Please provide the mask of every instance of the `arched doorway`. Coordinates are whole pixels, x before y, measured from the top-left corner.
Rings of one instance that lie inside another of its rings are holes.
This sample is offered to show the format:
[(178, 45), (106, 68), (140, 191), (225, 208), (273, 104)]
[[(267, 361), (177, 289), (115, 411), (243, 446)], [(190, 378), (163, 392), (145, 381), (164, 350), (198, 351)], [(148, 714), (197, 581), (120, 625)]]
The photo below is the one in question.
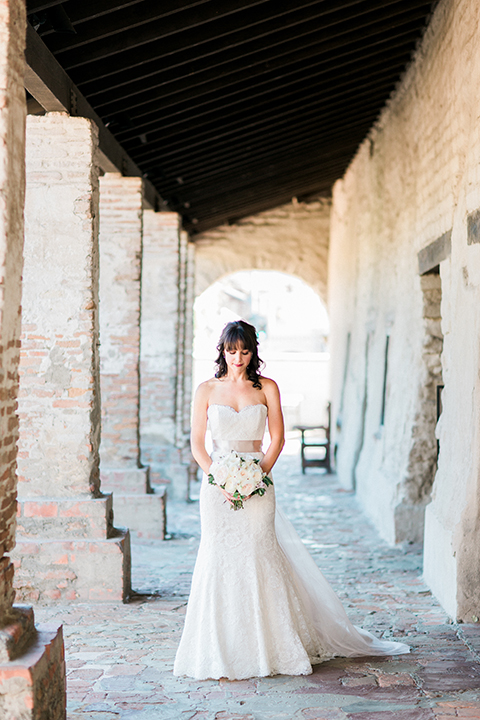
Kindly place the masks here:
[(213, 374), (218, 338), (225, 324), (231, 320), (244, 319), (256, 326), (259, 336), (261, 357), (266, 363), (265, 374), (277, 381), (281, 391), (287, 434), (291, 434), (292, 428), (298, 424), (316, 424), (323, 419), (323, 413), (329, 398), (329, 358), (328, 345), (329, 321), (326, 306), (316, 292), (300, 278), (280, 272), (261, 270), (245, 270), (224, 276), (215, 282), (195, 300), (194, 372), (193, 381), (195, 387)]
[(204, 292), (212, 283), (228, 274), (245, 269), (273, 270), (290, 274), (303, 279), (326, 303), (327, 290), (328, 254), (330, 223), (330, 201), (324, 197), (302, 203), (294, 198), (292, 202), (241, 220), (229, 225), (224, 225), (195, 236), (196, 260), (195, 280), (197, 294)]

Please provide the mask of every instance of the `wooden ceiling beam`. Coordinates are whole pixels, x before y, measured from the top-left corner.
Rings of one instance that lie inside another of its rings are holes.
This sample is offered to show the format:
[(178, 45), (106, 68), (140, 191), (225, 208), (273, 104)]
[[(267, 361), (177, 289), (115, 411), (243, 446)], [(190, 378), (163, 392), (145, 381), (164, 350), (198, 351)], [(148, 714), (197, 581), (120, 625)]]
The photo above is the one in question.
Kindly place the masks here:
[(412, 21), (405, 25), (397, 26), (385, 38), (385, 28), (376, 25), (373, 33), (362, 31), (351, 35), (347, 44), (337, 38), (329, 43), (318, 43), (316, 32), (298, 38), (269, 46), (261, 46), (255, 49), (251, 44), (244, 45), (239, 53), (237, 48), (216, 55), (199, 58), (193, 63), (190, 58), (181, 63), (178, 56), (166, 67), (163, 59), (158, 59), (130, 68), (123, 68), (121, 72), (78, 83), (86, 97), (96, 104), (98, 95), (107, 100), (120, 94), (126, 97), (136, 92), (140, 84), (149, 83), (152, 88), (168, 86), (177, 87), (188, 87), (192, 84), (203, 84), (215, 79), (238, 73), (241, 65), (241, 72), (253, 76), (311, 59), (319, 62), (347, 56), (356, 52), (374, 51), (375, 47), (397, 42), (409, 47), (413, 45), (418, 38), (418, 29)]
[[(102, 22), (108, 22), (112, 19), (108, 17), (127, 9), (135, 11), (140, 5), (151, 0), (81, 0), (81, 2), (71, 3), (67, 6), (70, 19), (74, 25), (88, 23), (101, 18)], [(212, 1), (210, 0), (162, 0), (162, 7), (161, 11), (165, 17), (175, 12), (185, 12), (196, 6)]]
[(62, 4), (66, 0), (27, 0), (27, 13), (28, 15), (46, 10), (52, 7)]
[(259, 77), (245, 77), (245, 73), (239, 73), (238, 77), (221, 78), (206, 85), (194, 84), (183, 90), (179, 87), (176, 92), (166, 93), (160, 89), (145, 90), (129, 97), (119, 97), (113, 102), (101, 102), (95, 108), (104, 116), (112, 116), (119, 112), (131, 113), (156, 105), (161, 105), (162, 113), (170, 107), (182, 107), (183, 103), (190, 107), (197, 101), (195, 107), (209, 104), (218, 98), (222, 100), (246, 95), (250, 98), (271, 93), (282, 93), (294, 86), (297, 93), (304, 86), (322, 80), (322, 91), (329, 87), (337, 87), (345, 78), (350, 79), (362, 73), (374, 74), (376, 68), (404, 68), (411, 54), (401, 43), (400, 47), (394, 45), (386, 52), (363, 56), (361, 66), (358, 54), (341, 64), (334, 61), (328, 63), (324, 62), (290, 66), (282, 74), (276, 70), (265, 72)]
[[(138, 32), (137, 38), (145, 33), (145, 39), (140, 44), (149, 42), (153, 39), (160, 40), (174, 34), (197, 28), (207, 23), (271, 1), (272, 0), (222, 0), (221, 4), (213, 4), (207, 1), (182, 3), (177, 0), (164, 0), (160, 3), (144, 0), (133, 8), (127, 7), (111, 12), (107, 22), (100, 24), (94, 19), (84, 18), (82, 4), (77, 5), (77, 12), (71, 12), (71, 18), (78, 35), (71, 39), (59, 36), (52, 37), (49, 44), (55, 55), (77, 51), (80, 57), (82, 52), (92, 50), (91, 45), (101, 43), (105, 45), (118, 42), (115, 36), (128, 32), (129, 37), (134, 29)], [(303, 0), (304, 3), (313, 3), (317, 0)], [(185, 13), (186, 8), (189, 12)]]
[(300, 19), (290, 18), (288, 23), (280, 16), (277, 22), (267, 19), (260, 24), (255, 23), (252, 27), (240, 27), (234, 22), (230, 22), (230, 27), (219, 33), (213, 22), (209, 24), (209, 36), (203, 36), (195, 29), (179, 35), (167, 36), (160, 45), (155, 34), (160, 29), (151, 27), (148, 37), (153, 36), (151, 40), (144, 42), (147, 37), (138, 30), (126, 44), (118, 39), (116, 44), (99, 45), (96, 53), (92, 46), (82, 59), (77, 52), (63, 53), (62, 63), (68, 72), (81, 67), (81, 74), (84, 81), (122, 71), (130, 67), (138, 66), (155, 58), (169, 58), (168, 65), (174, 63), (176, 54), (180, 52), (195, 60), (256, 41), (264, 47), (296, 37), (301, 38), (316, 30), (325, 43), (336, 35), (347, 35), (359, 29), (388, 20), (390, 28), (417, 19), (418, 14), (423, 17), (429, 4), (427, 0), (395, 0), (396, 9), (386, 0), (361, 0), (369, 6), (369, 11), (347, 13), (342, 8), (339, 13), (335, 4), (335, 14), (327, 19), (322, 15), (311, 17), (301, 10), (296, 12)]
[[(154, 155), (140, 159), (142, 166), (148, 171), (155, 166), (161, 167), (164, 173), (173, 177), (180, 175), (192, 175), (202, 170), (248, 160), (251, 157), (263, 157), (264, 153), (274, 152), (276, 148), (300, 144), (306, 140), (315, 139), (319, 142), (322, 137), (343, 137), (342, 128), (345, 127), (347, 133), (353, 132), (357, 123), (363, 124), (364, 117), (376, 118), (378, 114), (378, 106), (374, 104), (368, 108), (346, 107), (342, 116), (343, 122), (339, 125), (337, 112), (317, 118), (314, 113), (297, 124), (287, 122), (272, 129), (267, 135), (261, 132), (250, 135), (246, 134), (241, 137), (233, 137), (227, 142), (222, 144), (213, 141), (193, 158), (192, 152), (180, 145), (173, 155), (168, 151), (158, 152)], [(376, 96), (380, 99), (385, 94)]]
[[(287, 17), (292, 14), (292, 9), (277, 3), (273, 0), (222, 0), (221, 5), (217, 2), (204, 3), (186, 14), (180, 13), (169, 15), (167, 19), (156, 16), (157, 3), (144, 3), (145, 11), (141, 14), (137, 11), (133, 17), (127, 18), (118, 27), (116, 33), (104, 38), (103, 33), (108, 32), (108, 26), (100, 31), (96, 23), (98, 36), (89, 38), (87, 32), (86, 45), (80, 45), (76, 39), (60, 38), (52, 38), (52, 50), (55, 55), (62, 55), (62, 61), (68, 69), (100, 60), (115, 54), (136, 49), (144, 45), (161, 42), (163, 56), (171, 54), (171, 47), (177, 49), (178, 45), (192, 47), (207, 41), (220, 40), (233, 33), (239, 32), (239, 28), (245, 31), (270, 22), (275, 26), (283, 26), (288, 25)], [(310, 18), (308, 7), (318, 7), (318, 0), (297, 0), (294, 12), (300, 17)], [(340, 2), (352, 4), (363, 0), (338, 0)], [(176, 35), (182, 36), (180, 42)], [(203, 36), (199, 28), (203, 28)], [(318, 12), (325, 13), (324, 9)]]
[[(188, 198), (189, 213), (196, 209), (204, 208), (220, 203), (227, 202), (232, 195), (239, 195), (244, 192), (254, 192), (267, 184), (276, 184), (288, 179), (288, 183), (297, 183), (312, 173), (318, 176), (330, 168), (337, 168), (346, 164), (345, 158), (353, 155), (358, 147), (358, 142), (353, 141), (341, 147), (331, 148), (319, 148), (308, 155), (303, 155), (294, 158), (290, 155), (279, 159), (277, 163), (273, 164), (267, 168), (263, 165), (259, 166), (256, 176), (251, 173), (245, 179), (242, 175), (230, 176), (228, 181), (211, 183), (207, 186), (198, 187), (196, 192), (185, 193), (186, 196), (168, 195), (169, 205), (181, 212), (185, 212), (186, 205), (184, 198)], [(184, 187), (179, 187), (181, 194)]]
[[(311, 103), (302, 103), (302, 98), (292, 98), (290, 102), (284, 102), (282, 112), (276, 112), (275, 102), (257, 107), (247, 107), (245, 112), (234, 115), (234, 129), (228, 127), (222, 132), (221, 118), (215, 122), (215, 118), (211, 118), (213, 136), (206, 139), (181, 139), (181, 131), (187, 133), (192, 124), (188, 123), (183, 127), (179, 127), (176, 137), (180, 137), (178, 144), (166, 144), (167, 133), (165, 133), (163, 141), (148, 143), (138, 148), (135, 154), (140, 161), (158, 152), (158, 156), (164, 159), (178, 155), (180, 145), (181, 152), (188, 153), (190, 159), (206, 151), (210, 152), (214, 149), (221, 148), (233, 141), (238, 145), (241, 139), (263, 135), (265, 131), (270, 134), (276, 125), (284, 124), (288, 126), (298, 113), (305, 113), (305, 117), (316, 112), (318, 120), (332, 115), (335, 110), (347, 108), (350, 103), (358, 104), (361, 99), (365, 105), (365, 98), (372, 95), (376, 98), (381, 90), (386, 95), (393, 87), (395, 78), (379, 75), (375, 78), (361, 85), (348, 95), (340, 92), (326, 96), (312, 94)], [(194, 127), (198, 126), (192, 120)], [(298, 123), (293, 122), (293, 128)]]
[(350, 144), (356, 148), (363, 139), (365, 134), (371, 126), (372, 117), (365, 116), (362, 122), (351, 128), (347, 127), (343, 134), (339, 131), (337, 135), (327, 139), (314, 136), (297, 142), (280, 144), (275, 148), (269, 148), (264, 154), (257, 154), (247, 159), (239, 158), (238, 163), (221, 167), (213, 164), (208, 174), (196, 173), (192, 172), (184, 177), (181, 186), (173, 176), (162, 182), (162, 191), (166, 199), (176, 195), (182, 202), (191, 202), (208, 192), (208, 188), (212, 185), (233, 189), (235, 184), (257, 179), (274, 172), (286, 162), (290, 162), (293, 168), (309, 162), (314, 157), (319, 164), (333, 152), (338, 154), (344, 148), (344, 155), (348, 154), (346, 149)]
[(217, 161), (232, 162), (234, 156), (245, 157), (260, 150), (311, 137), (319, 138), (340, 132), (343, 127), (354, 129), (366, 116), (373, 121), (378, 115), (378, 106), (373, 100), (384, 101), (388, 95), (383, 90), (372, 96), (372, 103), (368, 106), (352, 103), (352, 107), (344, 106), (341, 125), (339, 124), (337, 110), (317, 116), (315, 109), (296, 123), (280, 122), (273, 124), (267, 136), (259, 130), (248, 133), (249, 127), (237, 137), (233, 134), (223, 142), (221, 134), (216, 138), (214, 134), (205, 145), (203, 151), (197, 152), (195, 161), (187, 146), (182, 143), (168, 145), (169, 150), (165, 150), (160, 146), (150, 153), (139, 157), (132, 146), (125, 147), (134, 153), (142, 167), (149, 171), (153, 165), (161, 165), (165, 173), (171, 173), (174, 177), (188, 169), (193, 172), (204, 157), (211, 160), (207, 164), (212, 164), (215, 160), (212, 153), (217, 152), (219, 156)]
[[(187, 175), (181, 185), (175, 182), (175, 178), (170, 178), (166, 181), (158, 180), (158, 185), (168, 202), (172, 200), (181, 204), (196, 202), (200, 196), (204, 196), (213, 187), (226, 187), (233, 192), (235, 186), (249, 181), (253, 177), (258, 183), (263, 173), (267, 175), (271, 172), (276, 172), (285, 163), (290, 163), (293, 168), (301, 167), (302, 162), (306, 167), (313, 156), (319, 168), (323, 168), (328, 158), (332, 153), (343, 161), (345, 168), (371, 125), (366, 122), (357, 129), (363, 133), (344, 137), (342, 142), (340, 137), (332, 147), (325, 146), (325, 142), (321, 145), (313, 139), (300, 145), (294, 146), (286, 146), (283, 154), (279, 148), (274, 152), (266, 153), (256, 160), (253, 156), (244, 162), (239, 161), (231, 168), (227, 166), (220, 168), (213, 166), (211, 171), (204, 174)], [(351, 147), (355, 148), (350, 152)]]

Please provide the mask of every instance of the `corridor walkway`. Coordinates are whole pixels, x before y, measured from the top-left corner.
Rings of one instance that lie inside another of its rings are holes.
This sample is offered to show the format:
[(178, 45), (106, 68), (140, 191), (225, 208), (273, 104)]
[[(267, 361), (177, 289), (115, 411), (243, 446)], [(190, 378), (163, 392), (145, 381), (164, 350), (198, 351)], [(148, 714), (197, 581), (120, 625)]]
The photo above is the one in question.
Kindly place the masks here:
[(339, 489), (333, 478), (312, 470), (304, 477), (298, 471), (298, 457), (286, 457), (280, 461), (275, 477), (278, 496), (316, 560), (341, 597), (352, 620), (377, 633), (404, 639), (412, 646), (413, 654), (394, 659), (338, 659), (316, 667), (313, 675), (304, 677), (277, 677), (238, 682), (178, 680), (171, 675), (174, 653), (179, 639), (199, 535), (198, 504), (169, 505), (169, 530), (173, 536), (168, 542), (135, 542), (133, 549), (135, 597), (129, 605), (89, 605), (36, 609), (37, 621), (61, 620), (64, 624), (67, 659), (69, 720), (317, 720), (416, 720), (460, 718), (480, 718), (480, 625), (452, 625), (420, 579), (420, 553), (415, 546), (391, 549), (382, 542), (360, 512), (352, 495)]

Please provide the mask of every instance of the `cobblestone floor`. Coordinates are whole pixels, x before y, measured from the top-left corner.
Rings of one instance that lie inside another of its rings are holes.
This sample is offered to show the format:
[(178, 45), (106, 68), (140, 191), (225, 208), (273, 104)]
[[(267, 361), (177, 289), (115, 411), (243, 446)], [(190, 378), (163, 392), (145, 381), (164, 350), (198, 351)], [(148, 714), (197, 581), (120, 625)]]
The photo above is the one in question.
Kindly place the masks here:
[(36, 609), (37, 621), (59, 620), (64, 623), (68, 678), (68, 720), (331, 720), (416, 720), (460, 718), (480, 718), (480, 626), (451, 624), (420, 578), (420, 549), (412, 545), (393, 549), (385, 545), (359, 510), (354, 497), (338, 488), (333, 477), (311, 469), (305, 477), (298, 472), (298, 458), (284, 457), (275, 474), (277, 495), (318, 563), (342, 599), (352, 620), (381, 635), (406, 639), (414, 652), (396, 659), (338, 659), (316, 667), (313, 675), (302, 677), (281, 676), (247, 681), (197, 681), (174, 678), (171, 673), (175, 651), (180, 635), (199, 535), (198, 504), (169, 504), (170, 541), (133, 544), (134, 584), (137, 593), (128, 605), (85, 605)]

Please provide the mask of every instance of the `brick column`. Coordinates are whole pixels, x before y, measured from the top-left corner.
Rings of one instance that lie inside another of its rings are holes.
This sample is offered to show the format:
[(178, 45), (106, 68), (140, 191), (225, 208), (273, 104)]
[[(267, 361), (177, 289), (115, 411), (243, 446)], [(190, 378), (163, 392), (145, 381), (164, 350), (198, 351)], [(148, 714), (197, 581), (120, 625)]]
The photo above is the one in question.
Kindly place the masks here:
[(25, 256), (22, 325), (22, 347), (19, 404), (20, 428), (19, 451), (19, 503), (16, 586), (18, 597), (44, 603), (55, 601), (121, 600), (128, 594), (130, 586), (130, 550), (128, 530), (114, 530), (111, 495), (101, 495), (99, 474), (100, 402), (98, 344), (98, 169), (95, 162), (98, 140), (96, 126), (89, 120), (52, 112), (43, 117), (29, 116), (27, 123), (26, 169), (27, 173)]
[[(183, 393), (183, 433), (187, 444), (189, 440), (191, 421), (192, 385), (193, 377), (193, 356), (194, 322), (195, 280), (195, 245), (192, 241), (187, 243), (185, 294), (185, 327), (183, 349), (184, 354)], [(194, 470), (196, 471), (197, 467), (195, 462)]]
[(141, 178), (131, 177), (127, 178), (115, 173), (109, 173), (100, 178), (100, 345), (102, 412), (102, 436), (100, 449), (102, 489), (113, 493), (115, 521), (144, 537), (163, 537), (165, 529), (164, 491), (153, 492), (149, 480), (149, 468), (140, 465), (139, 428), (139, 400), (140, 303), (143, 218), (143, 182)]
[(179, 216), (174, 213), (158, 213), (144, 211), (144, 232), (141, 323), (141, 388), (140, 439), (142, 461), (150, 465), (152, 477), (155, 482), (169, 482), (168, 494), (183, 499), (187, 496), (191, 457), (187, 435), (184, 425), (185, 410), (184, 405), (189, 385), (185, 381), (185, 345), (187, 334), (191, 339), (191, 314), (187, 317), (186, 291), (189, 287), (189, 303), (193, 296), (191, 289), (191, 277), (188, 283), (187, 260), (189, 256), (187, 235), (180, 231)]
[(8, 555), (15, 545), (16, 488), (17, 484), (16, 469), (18, 430), (17, 404), (21, 322), (20, 317), (23, 233), (25, 122), (25, 93), (23, 88), (25, 21), (25, 3), (19, 0), (1, 0), (0, 5), (0, 196), (3, 200), (0, 204), (0, 715), (6, 718), (32, 718), (47, 717), (57, 720), (65, 719), (65, 673), (62, 628), (35, 627), (32, 608), (14, 606), (13, 565)]

